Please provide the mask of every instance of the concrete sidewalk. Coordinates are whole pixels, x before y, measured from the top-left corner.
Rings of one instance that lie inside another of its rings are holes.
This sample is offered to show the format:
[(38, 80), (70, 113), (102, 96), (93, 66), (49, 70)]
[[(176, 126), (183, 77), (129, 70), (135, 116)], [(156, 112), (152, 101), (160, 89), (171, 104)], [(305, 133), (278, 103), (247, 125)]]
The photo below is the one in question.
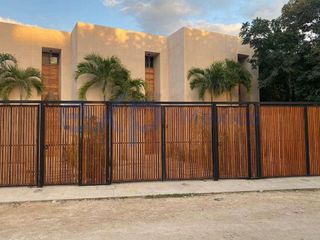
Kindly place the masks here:
[(200, 194), (212, 194), (223, 193), (244, 192), (267, 191), (290, 190), (301, 190), (320, 189), (320, 177), (299, 177), (297, 178), (281, 178), (250, 180), (220, 180), (216, 182), (211, 180), (203, 181), (179, 181), (151, 182), (129, 183), (116, 184), (100, 186), (51, 186), (40, 188), (19, 187), (9, 188), (0, 188), (0, 203), (30, 202), (33, 201), (48, 201), (71, 200), (98, 199), (118, 198), (139, 197), (179, 195)]

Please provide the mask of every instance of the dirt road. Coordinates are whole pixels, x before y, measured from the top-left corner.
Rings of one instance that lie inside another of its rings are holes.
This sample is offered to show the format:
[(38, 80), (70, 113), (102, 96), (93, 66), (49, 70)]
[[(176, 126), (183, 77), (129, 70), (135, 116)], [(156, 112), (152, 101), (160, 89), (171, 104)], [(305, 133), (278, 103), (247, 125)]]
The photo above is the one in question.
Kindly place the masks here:
[(76, 201), (49, 203), (27, 203), (19, 205), (0, 205), (0, 239), (7, 240), (12, 239), (17, 240), (24, 239), (77, 240), (88, 239), (92, 240), (103, 239), (131, 239), (142, 240), (159, 239), (163, 240), (180, 239), (201, 239), (254, 240), (258, 239), (297, 240), (320, 239), (320, 191), (299, 191), (297, 192), (278, 192), (231, 194), (175, 198), (99, 200), (95, 201)]

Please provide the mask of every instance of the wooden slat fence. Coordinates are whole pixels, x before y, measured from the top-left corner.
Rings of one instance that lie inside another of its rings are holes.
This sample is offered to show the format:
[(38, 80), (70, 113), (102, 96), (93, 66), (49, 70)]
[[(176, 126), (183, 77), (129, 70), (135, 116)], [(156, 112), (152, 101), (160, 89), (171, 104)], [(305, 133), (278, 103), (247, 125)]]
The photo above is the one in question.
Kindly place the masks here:
[(306, 163), (306, 149), (305, 142), (304, 119), (304, 108), (295, 106), (260, 106), (261, 152), (262, 176), (265, 177), (303, 176), (307, 174)]
[(166, 178), (171, 180), (190, 179), (206, 179), (214, 177), (213, 176), (212, 143), (211, 126), (211, 107), (186, 106), (170, 107), (171, 106), (165, 108), (165, 131), (166, 161)]
[(79, 148), (80, 110), (80, 106), (70, 106), (48, 105), (45, 108), (45, 132), (44, 177), (44, 185), (79, 184)]
[(248, 163), (247, 126), (247, 108), (242, 106), (218, 106), (218, 129), (219, 163), (219, 174), (220, 178), (248, 178), (249, 175), (248, 170)]
[(149, 107), (144, 107), (136, 106), (132, 107), (124, 106), (115, 106), (112, 110), (112, 118), (113, 122), (112, 127), (112, 149), (113, 153), (112, 164), (112, 182), (135, 181), (143, 181), (160, 180), (162, 171), (161, 164), (161, 132), (160, 107), (153, 106)]
[(172, 180), (252, 178), (320, 175), (320, 107), (316, 104), (218, 103), (143, 103), (139, 104), (100, 102), (45, 102), (13, 103), (0, 103), (0, 186), (33, 186), (75, 184), (82, 185), (97, 185), (118, 182)]
[(97, 185), (106, 184), (109, 178), (108, 163), (108, 118), (108, 108), (106, 104), (88, 104), (82, 106), (82, 118), (80, 117), (82, 121), (82, 150), (81, 173), (81, 183), (84, 185)]
[(36, 185), (37, 175), (38, 143), (38, 117), (39, 110), (38, 106), (15, 106), (8, 105), (4, 106), (0, 106), (0, 186)]

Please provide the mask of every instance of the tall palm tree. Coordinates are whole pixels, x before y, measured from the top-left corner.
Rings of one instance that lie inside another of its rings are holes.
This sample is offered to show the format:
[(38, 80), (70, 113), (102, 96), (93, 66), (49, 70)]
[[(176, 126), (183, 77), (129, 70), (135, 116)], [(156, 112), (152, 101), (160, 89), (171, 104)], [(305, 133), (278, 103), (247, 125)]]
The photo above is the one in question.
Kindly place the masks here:
[(195, 68), (190, 69), (188, 73), (188, 79), (190, 82), (190, 87), (192, 90), (196, 88), (200, 89), (199, 90), (199, 98), (203, 100), (206, 92), (209, 92), (211, 100), (212, 102), (213, 100), (213, 96), (218, 96), (222, 94), (226, 90), (225, 85), (225, 70), (224, 63), (222, 62), (217, 62), (215, 63), (214, 63), (209, 67), (205, 69)]
[(112, 90), (113, 96), (112, 94), (111, 100), (126, 101), (131, 101), (135, 100), (140, 101), (146, 100), (146, 97), (144, 93), (145, 91), (145, 83), (143, 80), (139, 79), (131, 79), (130, 77), (126, 79), (116, 79), (113, 86)]
[(13, 65), (7, 65), (4, 71), (1, 75), (0, 84), (0, 97), (5, 100), (8, 100), (10, 94), (13, 90), (18, 88), (20, 93), (20, 100), (23, 100), (25, 94), (25, 100), (31, 97), (33, 87), (40, 95), (44, 90), (44, 86), (41, 80), (41, 75), (40, 71), (36, 69), (31, 67), (24, 69), (19, 68), (16, 64)]
[(232, 91), (234, 87), (239, 86), (241, 85), (245, 87), (247, 91), (250, 91), (251, 87), (251, 75), (249, 71), (242, 65), (238, 62), (231, 60), (226, 60), (225, 65), (225, 75), (226, 91), (228, 91), (230, 95), (230, 99), (232, 102)]
[(109, 58), (104, 58), (96, 54), (88, 54), (84, 59), (85, 61), (78, 64), (76, 74), (77, 81), (81, 76), (85, 76), (88, 80), (79, 90), (79, 99), (86, 99), (86, 95), (88, 90), (93, 86), (97, 86), (101, 87), (102, 92), (104, 100), (106, 100), (107, 88), (112, 86), (113, 82), (117, 79), (127, 78), (128, 72), (122, 65), (120, 61), (117, 57), (113, 56)]

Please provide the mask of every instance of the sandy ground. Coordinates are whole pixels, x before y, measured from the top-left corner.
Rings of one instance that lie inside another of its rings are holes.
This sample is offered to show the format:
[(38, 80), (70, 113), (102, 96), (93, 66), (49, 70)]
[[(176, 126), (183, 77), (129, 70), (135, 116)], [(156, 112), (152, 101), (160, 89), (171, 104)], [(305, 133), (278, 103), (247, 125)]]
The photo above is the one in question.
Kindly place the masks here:
[(50, 202), (15, 204), (0, 204), (0, 239), (10, 240), (31, 239), (70, 240), (95, 239), (159, 239), (163, 240), (176, 239), (226, 239), (230, 240), (239, 239), (296, 240), (320, 239), (320, 191), (298, 191), (294, 192), (277, 192), (225, 194), (176, 198), (159, 198), (147, 199), (143, 198), (85, 201)]

